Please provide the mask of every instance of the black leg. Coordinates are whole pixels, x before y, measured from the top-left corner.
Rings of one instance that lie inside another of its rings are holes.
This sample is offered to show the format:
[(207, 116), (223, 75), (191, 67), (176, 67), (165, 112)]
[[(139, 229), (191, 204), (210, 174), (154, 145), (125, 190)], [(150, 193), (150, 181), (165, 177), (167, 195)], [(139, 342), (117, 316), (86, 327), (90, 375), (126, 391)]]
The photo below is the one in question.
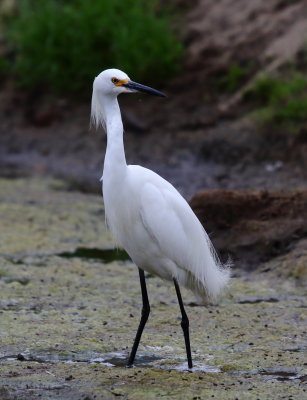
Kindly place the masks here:
[(139, 274), (142, 294), (142, 298), (143, 304), (141, 318), (134, 342), (129, 358), (127, 366), (130, 367), (133, 365), (135, 357), (141, 337), (143, 330), (148, 319), (148, 318), (150, 311), (150, 306), (148, 298), (144, 272), (143, 270), (139, 268)]
[(174, 282), (178, 300), (182, 316), (181, 326), (184, 334), (185, 343), (188, 362), (188, 367), (191, 368), (193, 367), (192, 361), (190, 344), (189, 333), (189, 321), (186, 313), (184, 308), (182, 299), (179, 286), (177, 281), (174, 277)]

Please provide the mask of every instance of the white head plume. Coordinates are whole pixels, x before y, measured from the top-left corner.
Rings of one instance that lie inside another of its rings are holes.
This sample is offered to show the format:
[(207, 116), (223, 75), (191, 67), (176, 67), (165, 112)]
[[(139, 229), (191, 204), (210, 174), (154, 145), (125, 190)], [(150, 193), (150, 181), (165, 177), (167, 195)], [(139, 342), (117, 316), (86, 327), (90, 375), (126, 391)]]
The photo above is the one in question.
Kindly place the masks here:
[(106, 118), (104, 112), (104, 108), (100, 100), (98, 91), (97, 86), (97, 81), (98, 77), (96, 77), (93, 83), (93, 88), (91, 106), (91, 126), (95, 127), (97, 130), (101, 125), (105, 131), (106, 129)]

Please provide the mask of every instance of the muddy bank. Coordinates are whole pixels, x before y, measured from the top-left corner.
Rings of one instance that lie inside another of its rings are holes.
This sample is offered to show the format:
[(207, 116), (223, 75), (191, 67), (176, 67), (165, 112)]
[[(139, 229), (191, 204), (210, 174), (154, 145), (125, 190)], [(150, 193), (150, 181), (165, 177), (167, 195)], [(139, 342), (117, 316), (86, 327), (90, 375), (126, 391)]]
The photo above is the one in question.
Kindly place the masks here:
[(109, 399), (121, 397), (128, 399), (153, 399), (159, 397), (174, 399), (275, 399), (303, 398), (305, 392), (306, 369), (304, 365), (306, 308), (304, 287), (299, 285), (299, 277), (286, 272), (301, 260), (293, 253), (288, 265), (283, 257), (261, 265), (252, 273), (236, 270), (230, 288), (222, 297), (218, 306), (196, 307), (193, 295), (183, 290), (184, 301), (190, 318), (192, 351), (196, 366), (192, 373), (187, 372), (184, 343), (180, 326), (180, 314), (173, 288), (157, 278), (148, 277), (148, 288), (152, 312), (142, 340), (135, 368), (129, 369), (124, 367), (140, 316), (141, 298), (136, 266), (115, 255), (110, 263), (93, 249), (111, 249), (112, 243), (105, 229), (101, 197), (66, 191), (65, 183), (48, 179), (32, 179), (0, 180), (1, 192), (1, 223), (4, 228), (0, 245), (0, 305), (1, 327), (0, 382), (1, 399)]
[(282, 254), (289, 253), (301, 240), (304, 244), (307, 232), (306, 224), (307, 216), (307, 190), (287, 191), (275, 191), (213, 190), (211, 191), (202, 191), (194, 195), (190, 202), (191, 207), (208, 231), (212, 233), (212, 238), (217, 248), (222, 254), (226, 250), (233, 260), (238, 262), (240, 268), (255, 268), (261, 263)]

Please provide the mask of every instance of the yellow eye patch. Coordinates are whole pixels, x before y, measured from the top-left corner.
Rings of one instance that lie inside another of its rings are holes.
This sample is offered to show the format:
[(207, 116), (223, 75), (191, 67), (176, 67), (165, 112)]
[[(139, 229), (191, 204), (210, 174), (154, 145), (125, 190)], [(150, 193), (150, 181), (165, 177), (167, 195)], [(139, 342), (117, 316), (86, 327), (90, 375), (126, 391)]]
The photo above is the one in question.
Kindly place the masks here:
[(112, 83), (117, 86), (123, 86), (121, 85), (126, 84), (128, 83), (128, 79), (124, 79), (120, 80), (114, 77), (114, 78), (111, 79)]

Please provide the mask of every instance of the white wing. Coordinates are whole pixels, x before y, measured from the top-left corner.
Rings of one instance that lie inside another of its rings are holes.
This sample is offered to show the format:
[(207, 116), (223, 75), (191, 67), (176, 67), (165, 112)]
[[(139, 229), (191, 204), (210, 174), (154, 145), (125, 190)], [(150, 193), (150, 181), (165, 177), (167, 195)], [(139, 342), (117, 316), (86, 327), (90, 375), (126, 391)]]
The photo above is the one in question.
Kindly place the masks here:
[[(225, 286), (229, 278), (229, 268), (224, 268), (221, 264), (216, 256), (211, 243), (201, 224), (188, 204), (172, 185), (166, 181), (161, 178), (150, 183), (147, 183), (143, 186), (141, 196), (141, 217), (145, 227), (151, 236), (158, 244), (162, 254), (171, 260), (179, 267), (178, 278), (179, 282), (191, 289), (194, 293), (200, 297), (206, 297), (215, 298), (220, 290)], [(186, 273), (180, 273), (180, 269)]]
[[(189, 206), (179, 193), (171, 191), (169, 187), (163, 188), (158, 188), (154, 183), (146, 183), (142, 189), (141, 198), (141, 216), (145, 227), (151, 236), (158, 244), (162, 254), (176, 263), (178, 267), (185, 269), (189, 269), (189, 265), (187, 265), (186, 249), (190, 243), (188, 235), (191, 228), (191, 222), (187, 221), (187, 215), (191, 214), (191, 210)], [(196, 216), (192, 212), (192, 219)]]

